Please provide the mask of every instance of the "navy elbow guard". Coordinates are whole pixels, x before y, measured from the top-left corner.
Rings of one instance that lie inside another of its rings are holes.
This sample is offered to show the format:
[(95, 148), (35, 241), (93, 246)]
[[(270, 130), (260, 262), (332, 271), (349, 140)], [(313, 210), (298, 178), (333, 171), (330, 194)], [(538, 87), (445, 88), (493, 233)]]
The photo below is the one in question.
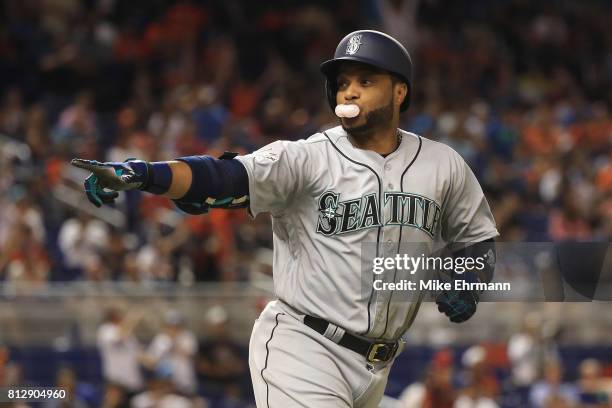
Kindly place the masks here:
[(210, 156), (189, 156), (176, 159), (185, 163), (189, 166), (192, 172), (192, 183), (187, 193), (182, 198), (173, 200), (179, 209), (189, 214), (196, 215), (207, 213), (210, 208), (245, 208), (249, 205), (248, 175), (242, 163), (234, 159), (237, 155), (236, 153), (226, 152), (217, 159)]

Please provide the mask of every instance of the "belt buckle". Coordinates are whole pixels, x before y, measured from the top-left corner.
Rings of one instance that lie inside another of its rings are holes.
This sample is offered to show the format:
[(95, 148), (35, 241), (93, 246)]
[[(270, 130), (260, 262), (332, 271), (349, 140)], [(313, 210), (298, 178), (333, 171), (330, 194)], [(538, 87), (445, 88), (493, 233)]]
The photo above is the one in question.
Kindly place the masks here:
[(398, 342), (392, 344), (390, 343), (372, 343), (368, 350), (367, 357), (367, 361), (372, 363), (381, 362), (385, 362), (391, 359), (398, 347)]

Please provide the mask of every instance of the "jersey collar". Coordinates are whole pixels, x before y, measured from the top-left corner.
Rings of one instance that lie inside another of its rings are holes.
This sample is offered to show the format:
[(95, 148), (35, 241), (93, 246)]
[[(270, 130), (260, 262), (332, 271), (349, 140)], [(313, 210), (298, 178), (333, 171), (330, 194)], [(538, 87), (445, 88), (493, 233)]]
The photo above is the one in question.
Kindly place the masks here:
[(415, 135), (400, 129), (402, 136), (400, 143), (397, 149), (385, 157), (373, 151), (358, 148), (353, 145), (347, 133), (341, 126), (337, 126), (328, 130), (325, 132), (333, 143), (346, 155), (350, 158), (356, 161), (380, 168), (384, 167), (384, 165), (398, 156), (404, 154), (414, 148), (415, 142)]

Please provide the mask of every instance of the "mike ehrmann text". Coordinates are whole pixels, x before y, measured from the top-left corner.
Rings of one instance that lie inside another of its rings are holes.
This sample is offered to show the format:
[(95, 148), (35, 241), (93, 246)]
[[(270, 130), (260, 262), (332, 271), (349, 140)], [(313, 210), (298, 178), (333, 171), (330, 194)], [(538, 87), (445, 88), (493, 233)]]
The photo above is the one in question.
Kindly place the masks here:
[(508, 282), (492, 282), (488, 283), (482, 282), (471, 282), (463, 280), (456, 280), (452, 282), (446, 282), (438, 280), (420, 280), (417, 282), (406, 280), (406, 279), (395, 282), (384, 282), (381, 280), (374, 280), (373, 285), (374, 289), (378, 291), (383, 291), (387, 290), (396, 291), (410, 291), (417, 290), (421, 291), (425, 290), (434, 291), (466, 290), (485, 291), (511, 291), (511, 284)]

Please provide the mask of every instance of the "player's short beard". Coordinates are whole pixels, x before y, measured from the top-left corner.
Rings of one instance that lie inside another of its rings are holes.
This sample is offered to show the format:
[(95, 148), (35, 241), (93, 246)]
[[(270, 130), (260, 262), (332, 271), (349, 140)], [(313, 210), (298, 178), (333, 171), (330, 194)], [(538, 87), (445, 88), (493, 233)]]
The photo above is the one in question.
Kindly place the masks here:
[(371, 111), (366, 114), (365, 123), (362, 125), (354, 127), (347, 127), (341, 122), (343, 129), (354, 138), (359, 139), (368, 137), (376, 132), (377, 130), (386, 128), (390, 126), (393, 119), (394, 109), (393, 98), (387, 105)]

